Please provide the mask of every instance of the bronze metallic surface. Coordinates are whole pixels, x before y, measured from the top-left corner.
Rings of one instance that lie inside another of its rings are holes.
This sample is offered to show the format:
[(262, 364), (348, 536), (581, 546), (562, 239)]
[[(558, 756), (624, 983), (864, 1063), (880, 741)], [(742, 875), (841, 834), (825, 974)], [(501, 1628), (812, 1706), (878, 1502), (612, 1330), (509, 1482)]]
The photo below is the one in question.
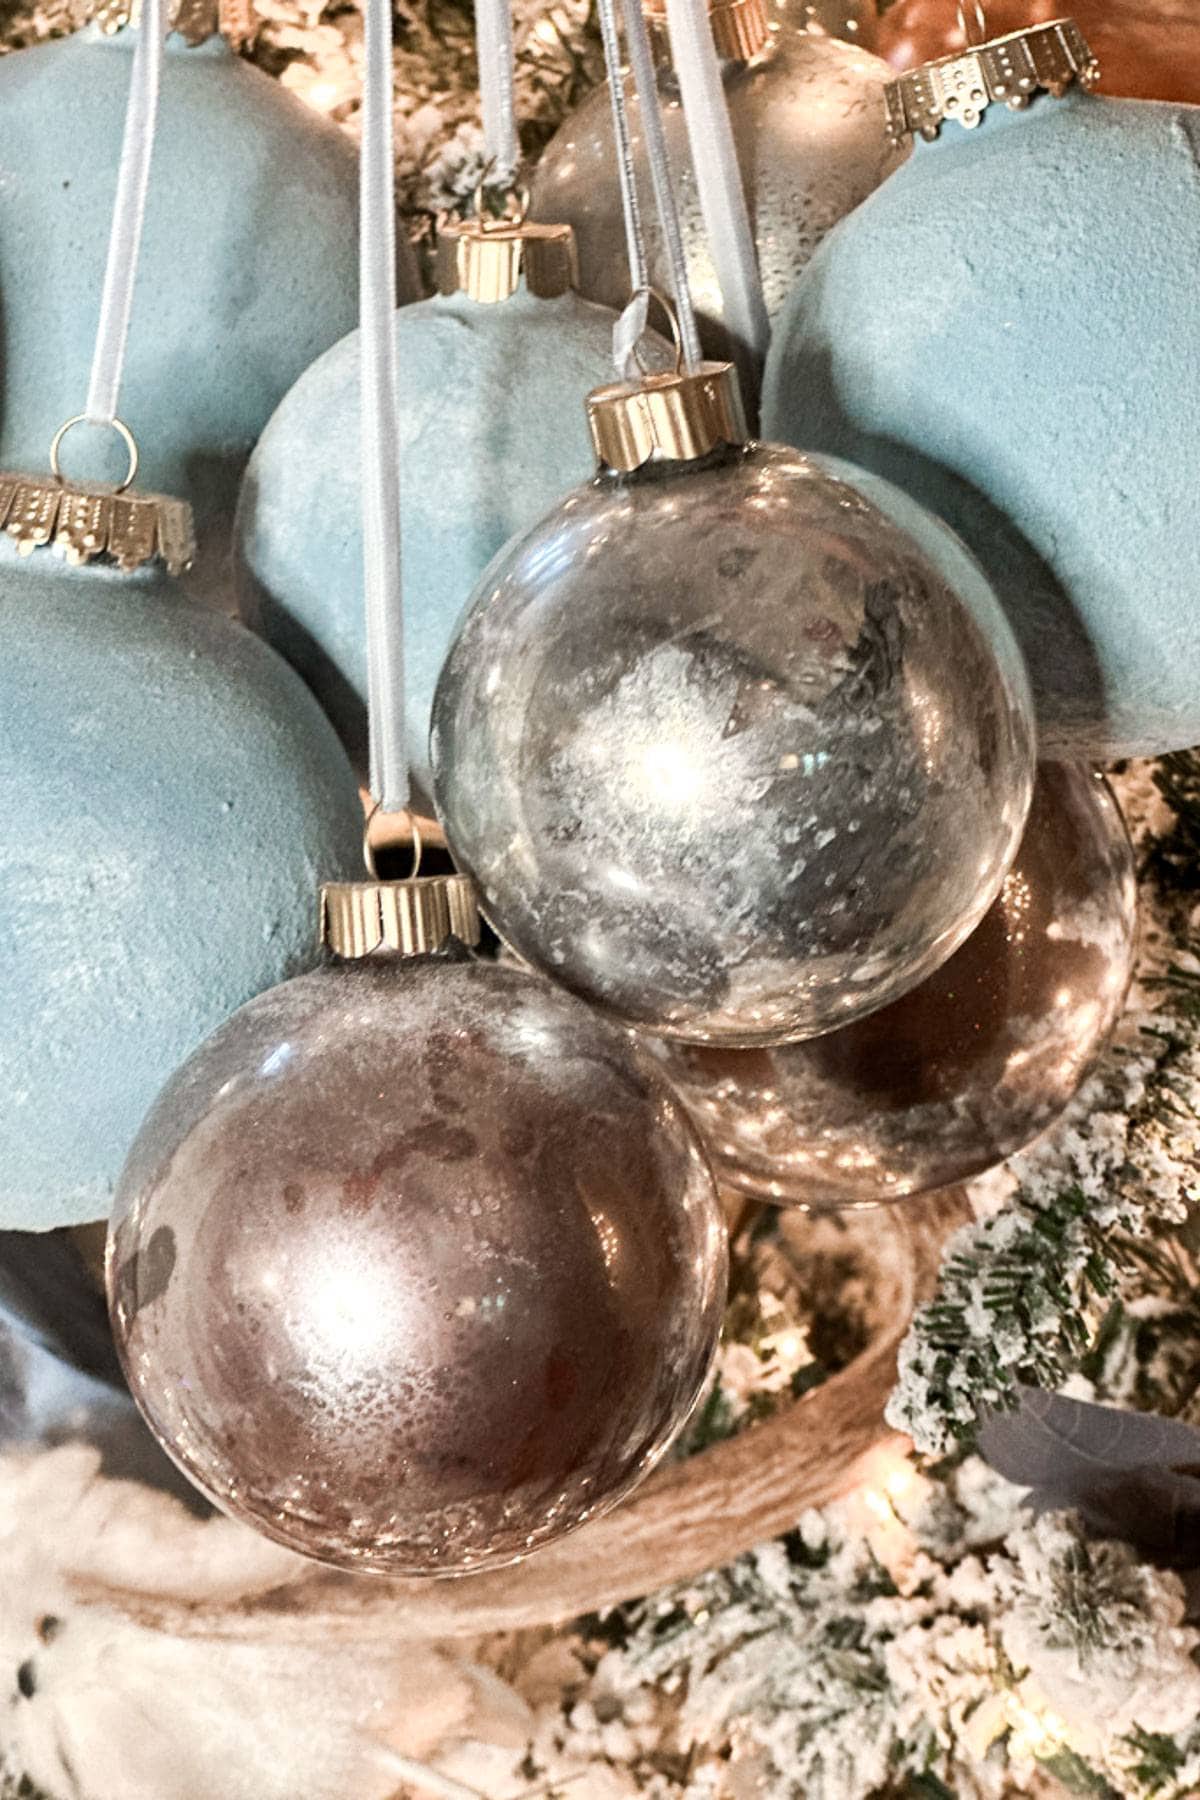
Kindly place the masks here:
[(1049, 23), (1029, 26), (1008, 35), (971, 46), (897, 76), (885, 89), (890, 133), (898, 148), (918, 134), (930, 141), (936, 138), (944, 122), (953, 121), (967, 128), (977, 128), (988, 106), (1001, 103), (1014, 110), (1022, 109), (1041, 90), (1059, 97), (1076, 81), (1091, 89), (1099, 80), (1099, 65), (1075, 23), (1060, 19)]
[(124, 1171), (110, 1233), (107, 1276), (114, 1329), (132, 1391), (158, 1437), (198, 1486), (225, 1509), (300, 1553), (347, 1568), (396, 1573), (455, 1573), (512, 1561), (612, 1505), (653, 1466), (687, 1415), (705, 1380), (720, 1330), (728, 1253), (712, 1176), (691, 1124), (650, 1059), (577, 1002), (528, 974), (450, 955), (340, 964), (276, 988), (236, 1013), (180, 1072), (152, 1111)]
[[(768, 312), (774, 317), (824, 235), (884, 179), (907, 154), (890, 143), (883, 91), (891, 73), (884, 63), (857, 46), (805, 31), (793, 8), (773, 8), (770, 42), (752, 61), (725, 64), (725, 83), (742, 176), (752, 216)], [(582, 294), (620, 310), (629, 298), (630, 284), (607, 84), (600, 85), (564, 124), (542, 157), (534, 178), (532, 211), (537, 218), (567, 220), (575, 227)], [(721, 326), (722, 303), (700, 210), (677, 83), (666, 65), (658, 74), (665, 128), (679, 205), (693, 298), (709, 355), (728, 356), (731, 347)], [(650, 255), (650, 279), (657, 288), (671, 292), (665, 257), (652, 207), (643, 208)], [(651, 193), (637, 97), (630, 86), (629, 109), (640, 192)]]
[(574, 235), (569, 225), (537, 223), (520, 218), (497, 220), (475, 218), (443, 224), (439, 233), (436, 266), (438, 292), (446, 296), (462, 291), (480, 304), (503, 303), (523, 286), (536, 298), (555, 298), (576, 288), (578, 274)]
[(1117, 1022), (1130, 977), (1136, 937), (1136, 881), (1131, 848), (1116, 801), (1100, 776), (1081, 766), (1042, 765), (1022, 845), (997, 901), (959, 952), (912, 994), (842, 1031), (773, 1050), (724, 1052), (673, 1044), (655, 1050), (707, 1142), (721, 1180), (757, 1198), (783, 1204), (833, 1206), (886, 1201), (967, 1180), (1030, 1144), (1065, 1109)]
[(698, 370), (645, 375), (638, 382), (617, 382), (592, 391), (587, 397), (588, 423), (599, 463), (609, 469), (631, 472), (655, 458), (679, 462), (704, 457), (718, 447), (743, 444), (748, 434), (736, 375), (731, 363), (704, 362)]
[(953, 954), (995, 899), (1021, 837), (1034, 773), (1030, 695), (1015, 641), (979, 568), (940, 522), (874, 476), (774, 446), (753, 445), (689, 463), (649, 463), (633, 475), (604, 474), (573, 492), (486, 571), (451, 649), (434, 699), (431, 756), (438, 810), (458, 866), (477, 880), (483, 913), (521, 958), (624, 1022), (661, 1035), (745, 1047), (828, 1031), (900, 996)]
[(482, 926), (472, 883), (456, 874), (400, 881), (370, 881), (324, 884), (320, 898), (320, 934), (322, 943), (340, 958), (358, 958), (379, 952), (418, 955), (440, 950), (452, 936), (467, 948), (479, 944)]
[(137, 449), (127, 427), (115, 420), (114, 427), (128, 443), (129, 471), (120, 487), (71, 482), (60, 474), (58, 450), (68, 427), (81, 421), (72, 419), (57, 432), (50, 453), (51, 473), (41, 475), (0, 472), (0, 525), (23, 557), (50, 546), (72, 566), (104, 559), (129, 573), (151, 562), (161, 562), (172, 576), (181, 574), (191, 567), (195, 552), (192, 509), (186, 502), (162, 495), (143, 492), (129, 487), (137, 469)]

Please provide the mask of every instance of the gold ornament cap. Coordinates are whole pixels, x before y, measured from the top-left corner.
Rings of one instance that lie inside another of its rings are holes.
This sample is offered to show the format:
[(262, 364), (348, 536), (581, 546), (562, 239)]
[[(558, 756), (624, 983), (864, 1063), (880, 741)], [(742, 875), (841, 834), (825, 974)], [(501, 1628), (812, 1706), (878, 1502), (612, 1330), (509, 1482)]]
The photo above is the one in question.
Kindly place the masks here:
[(696, 370), (644, 375), (634, 382), (619, 382), (592, 391), (586, 399), (588, 422), (598, 459), (604, 467), (630, 473), (653, 460), (687, 461), (702, 458), (721, 445), (745, 444), (748, 434), (736, 373), (731, 362), (704, 362)]
[(82, 415), (67, 421), (56, 434), (50, 449), (50, 474), (42, 476), (0, 472), (0, 527), (15, 544), (21, 557), (50, 546), (70, 564), (78, 566), (104, 559), (127, 574), (151, 562), (161, 562), (173, 577), (191, 568), (195, 553), (193, 517), (189, 503), (168, 496), (131, 489), (138, 464), (137, 446), (125, 423), (115, 419), (110, 424), (125, 445), (129, 466), (124, 481), (116, 485), (79, 483), (64, 479), (59, 464), (59, 447), (72, 426), (85, 422)]
[(439, 235), (436, 269), (438, 291), (445, 297), (461, 291), (477, 302), (488, 304), (504, 302), (522, 286), (536, 298), (555, 298), (577, 287), (578, 269), (574, 232), (570, 225), (539, 223), (522, 218), (491, 220), (477, 218), (444, 224)]
[[(1090, 89), (1099, 80), (1100, 67), (1078, 26), (1069, 18), (1032, 26), (987, 42), (969, 42), (963, 50), (907, 72), (890, 82), (885, 89), (889, 134), (896, 147), (919, 135), (929, 141), (936, 139), (945, 120), (954, 120), (966, 128), (977, 127), (989, 105), (999, 102), (1014, 110), (1024, 108), (1039, 91), (1059, 98), (1075, 83)], [(975, 19), (982, 21), (982, 9), (975, 7)]]
[(481, 922), (474, 884), (468, 877), (455, 874), (390, 881), (370, 880), (361, 882), (324, 884), (320, 898), (320, 933), (322, 943), (339, 958), (358, 960), (377, 953), (416, 956), (434, 953), (453, 938), (472, 948), (481, 938)]
[[(727, 60), (749, 62), (764, 49), (770, 38), (770, 23), (766, 0), (709, 0), (709, 17), (715, 45), (720, 56)], [(643, 0), (643, 10), (648, 23), (661, 33), (667, 33), (667, 13), (666, 0)]]

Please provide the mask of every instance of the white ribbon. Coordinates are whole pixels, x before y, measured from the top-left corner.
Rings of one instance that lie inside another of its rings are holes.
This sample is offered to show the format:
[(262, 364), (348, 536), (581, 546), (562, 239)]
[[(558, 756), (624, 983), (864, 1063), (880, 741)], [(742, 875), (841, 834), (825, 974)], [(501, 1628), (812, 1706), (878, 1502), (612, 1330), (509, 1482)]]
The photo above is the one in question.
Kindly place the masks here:
[(361, 469), (371, 794), (382, 812), (405, 811), (409, 796), (408, 758), (405, 733), (404, 666), (400, 515), (400, 456), (394, 319), (396, 310), (396, 230), (392, 100), (393, 77), (391, 0), (364, 0), (364, 71), (360, 165), (360, 231)]
[(722, 298), (725, 327), (739, 349), (752, 357), (755, 370), (767, 354), (770, 329), (758, 265), (754, 234), (746, 202), (724, 86), (710, 22), (707, 0), (667, 0), (667, 15), (673, 65), (677, 74), (703, 221)]
[(485, 155), (492, 180), (503, 186), (511, 185), (520, 160), (515, 111), (513, 31), (510, 0), (475, 0), (476, 36)]
[(647, 324), (650, 295), (646, 245), (635, 174), (616, 12), (616, 0), (598, 0), (598, 14), (607, 72), (632, 296), (613, 327), (613, 361), (618, 380), (636, 380), (639, 370), (637, 348)]
[(694, 373), (702, 359), (664, 131), (656, 77), (641, 0), (622, 0), (626, 44), (637, 94), (656, 208), (665, 244), (684, 369)]
[(98, 327), (84, 414), (89, 422), (108, 426), (119, 416), (118, 407), (141, 244), (150, 170), (156, 130), (167, 19), (166, 0), (143, 0), (134, 54)]

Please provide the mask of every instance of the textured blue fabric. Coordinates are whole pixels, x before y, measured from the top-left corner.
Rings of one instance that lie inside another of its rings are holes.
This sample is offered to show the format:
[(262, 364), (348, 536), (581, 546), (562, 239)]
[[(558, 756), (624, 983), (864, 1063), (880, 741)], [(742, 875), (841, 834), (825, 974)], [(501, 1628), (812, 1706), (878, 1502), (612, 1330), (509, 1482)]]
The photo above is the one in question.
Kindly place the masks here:
[[(612, 312), (571, 295), (539, 300), (521, 291), (500, 304), (481, 304), (459, 293), (404, 308), (396, 316), (402, 439), (402, 522), (408, 740), (414, 781), (429, 797), (428, 728), (434, 686), (460, 614), (487, 563), (515, 533), (529, 527), (570, 487), (587, 478), (596, 468), (583, 406), (587, 391), (612, 379)], [(302, 672), (361, 764), (364, 753), (366, 669), (360, 510), (359, 356), (357, 332), (334, 347), (303, 376), (276, 411), (249, 465), (238, 516), (235, 563), (242, 614)]]
[(0, 1228), (45, 1229), (104, 1216), (127, 1149), (157, 1091), (202, 1039), (238, 1005), (315, 958), (317, 884), (356, 873), (362, 815), (354, 775), (328, 722), (287, 666), (240, 625), (188, 597), (164, 575), (66, 569), (49, 550), (21, 562), (9, 538), (0, 540)]
[(1042, 753), (1084, 758), (1163, 751), (1200, 742), (1200, 533), (1196, 528), (1195, 470), (1200, 440), (1200, 359), (1197, 355), (1197, 285), (1200, 268), (1200, 108), (1097, 98), (1076, 90), (1061, 102), (1039, 97), (1025, 113), (994, 106), (974, 132), (949, 124), (830, 235), (802, 276), (776, 327), (764, 397), (764, 434), (796, 445), (839, 454), (895, 480), (959, 531), (989, 573), (1022, 643), (1037, 698)]

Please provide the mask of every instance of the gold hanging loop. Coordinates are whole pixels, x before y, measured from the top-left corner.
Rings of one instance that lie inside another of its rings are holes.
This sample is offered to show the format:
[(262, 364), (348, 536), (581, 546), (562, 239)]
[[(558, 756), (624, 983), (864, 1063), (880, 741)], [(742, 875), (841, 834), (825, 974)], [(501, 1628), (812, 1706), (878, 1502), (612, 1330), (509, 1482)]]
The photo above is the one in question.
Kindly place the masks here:
[[(652, 286), (648, 285), (635, 291), (630, 299), (636, 299), (643, 294), (652, 302), (656, 301), (667, 321), (675, 352), (675, 374), (681, 374), (684, 368), (683, 349), (677, 313), (673, 304), (662, 291)], [(647, 368), (642, 356), (639, 339), (632, 352), (642, 376), (656, 372)]]
[[(112, 490), (118, 495), (123, 493), (133, 484), (139, 464), (139, 454), (136, 442), (130, 429), (121, 419), (114, 417), (106, 423), (121, 439), (125, 446), (128, 458), (127, 472), (123, 480)], [(51, 443), (49, 457), (51, 471), (56, 481), (62, 483), (64, 479), (60, 464), (60, 451), (63, 440), (72, 428), (83, 423), (91, 423), (102, 429), (99, 421), (89, 421), (83, 413), (67, 419), (57, 430)]]
[[(405, 808), (395, 816), (408, 820), (412, 851), (412, 866), (404, 880), (415, 880), (418, 876), (423, 854), (423, 839), (417, 817), (410, 809)], [(371, 881), (379, 881), (371, 829), (377, 815), (381, 812), (382, 802), (374, 801), (366, 817), (363, 834), (363, 861)]]

